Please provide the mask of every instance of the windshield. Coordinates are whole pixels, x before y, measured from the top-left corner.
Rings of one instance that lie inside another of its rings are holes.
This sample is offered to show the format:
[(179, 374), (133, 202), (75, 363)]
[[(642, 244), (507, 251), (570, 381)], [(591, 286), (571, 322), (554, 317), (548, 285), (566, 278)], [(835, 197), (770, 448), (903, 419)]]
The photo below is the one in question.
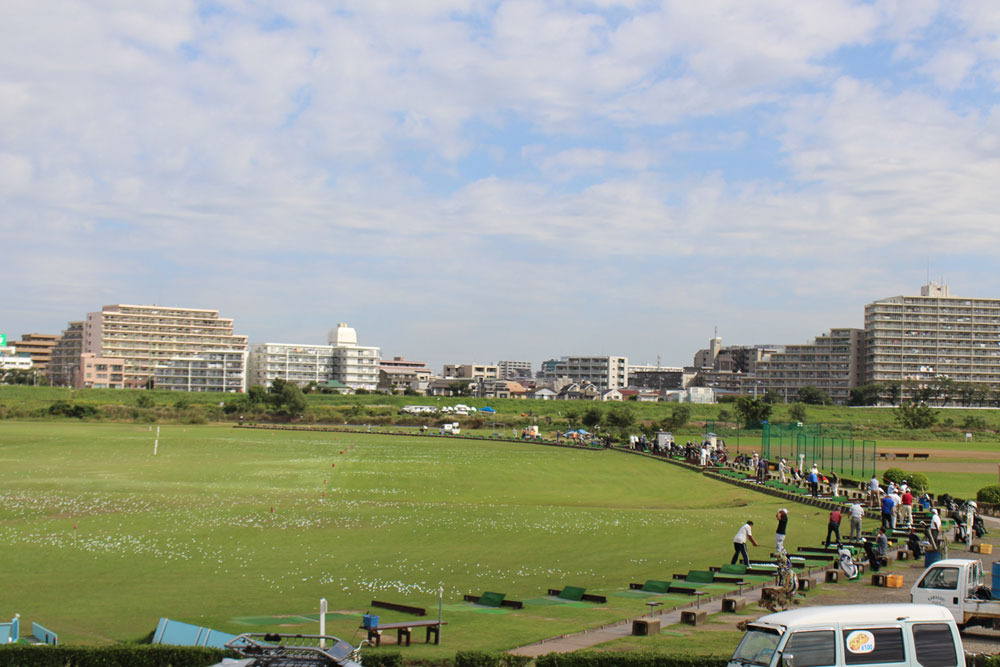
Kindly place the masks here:
[(765, 666), (769, 665), (781, 638), (777, 631), (771, 631), (752, 627), (744, 636), (730, 661), (744, 664)]

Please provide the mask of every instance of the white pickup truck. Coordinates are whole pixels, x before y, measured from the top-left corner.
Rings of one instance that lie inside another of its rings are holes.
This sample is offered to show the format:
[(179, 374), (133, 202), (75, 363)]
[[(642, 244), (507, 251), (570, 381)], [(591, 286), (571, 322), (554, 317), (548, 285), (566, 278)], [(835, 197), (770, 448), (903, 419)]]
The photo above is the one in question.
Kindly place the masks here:
[(943, 606), (950, 611), (960, 629), (977, 626), (1000, 629), (1000, 599), (993, 599), (990, 589), (984, 583), (983, 566), (981, 560), (963, 559), (946, 559), (932, 563), (924, 572), (920, 578), (911, 588), (911, 602)]

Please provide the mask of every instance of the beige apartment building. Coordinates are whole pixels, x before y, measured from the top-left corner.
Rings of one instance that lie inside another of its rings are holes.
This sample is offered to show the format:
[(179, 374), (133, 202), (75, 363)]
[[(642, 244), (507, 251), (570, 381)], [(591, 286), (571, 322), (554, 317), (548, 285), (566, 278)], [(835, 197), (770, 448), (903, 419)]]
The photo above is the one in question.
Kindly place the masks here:
[(28, 354), (31, 358), (33, 368), (46, 375), (52, 358), (52, 352), (59, 340), (59, 335), (31, 333), (22, 335), (21, 340), (7, 344), (15, 346), (20, 354)]
[(837, 328), (816, 338), (813, 343), (798, 345), (786, 345), (782, 351), (770, 353), (756, 364), (756, 380), (759, 384), (758, 389), (774, 393), (786, 402), (796, 402), (799, 389), (806, 386), (812, 386), (822, 390), (836, 403), (847, 403), (851, 388), (858, 386), (861, 378), (864, 361), (865, 330), (853, 328)]
[(90, 353), (82, 353), (79, 358), (78, 370), (73, 374), (73, 387), (78, 389), (85, 388), (97, 388), (120, 389), (125, 388), (124, 360), (120, 358), (103, 357)]
[(981, 383), (995, 388), (1000, 387), (1000, 299), (963, 298), (950, 296), (947, 286), (932, 282), (921, 288), (920, 296), (898, 296), (881, 299), (864, 307), (866, 341), (864, 383), (879, 383), (891, 381), (922, 382), (946, 377), (957, 382)]
[(443, 377), (448, 378), (470, 379), (477, 380), (495, 380), (500, 379), (500, 368), (496, 365), (474, 364), (447, 364), (443, 366)]
[(123, 388), (143, 388), (154, 380), (157, 370), (166, 366), (171, 359), (188, 358), (202, 354), (230, 351), (246, 351), (247, 337), (233, 333), (233, 320), (219, 317), (218, 310), (184, 308), (152, 305), (135, 305), (117, 304), (104, 306), (100, 312), (88, 313), (82, 332), (82, 352), (100, 357), (121, 359), (123, 367)]

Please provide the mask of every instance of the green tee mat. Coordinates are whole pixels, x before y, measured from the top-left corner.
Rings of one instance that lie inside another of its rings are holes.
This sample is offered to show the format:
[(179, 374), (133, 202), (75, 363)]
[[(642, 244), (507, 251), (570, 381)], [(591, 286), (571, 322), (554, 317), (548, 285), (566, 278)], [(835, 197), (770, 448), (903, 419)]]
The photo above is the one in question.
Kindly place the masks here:
[(570, 586), (565, 586), (557, 597), (564, 600), (573, 601), (581, 601), (586, 589), (585, 588)]
[(482, 606), (493, 607), (500, 607), (504, 599), (506, 594), (502, 593), (490, 592), (486, 591), (481, 595), (477, 603)]

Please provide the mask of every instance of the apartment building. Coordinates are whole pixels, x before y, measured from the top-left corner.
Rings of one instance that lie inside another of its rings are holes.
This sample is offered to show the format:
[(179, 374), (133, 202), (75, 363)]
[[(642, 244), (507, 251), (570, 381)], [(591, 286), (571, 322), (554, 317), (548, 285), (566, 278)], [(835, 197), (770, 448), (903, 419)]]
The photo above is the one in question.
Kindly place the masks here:
[(194, 392), (221, 392), (238, 393), (245, 392), (247, 387), (246, 374), (247, 350), (224, 350), (213, 352), (206, 352), (193, 356), (172, 358), (155, 371), (155, 386), (159, 389)]
[(500, 379), (508, 379), (517, 380), (523, 378), (532, 378), (532, 364), (528, 361), (503, 360), (496, 362)]
[(379, 365), (379, 390), (392, 393), (400, 392), (410, 389), (418, 391), (426, 391), (426, 386), (432, 375), (432, 371), (427, 367), (425, 362), (407, 360), (402, 357), (395, 357), (391, 359), (381, 359)]
[(629, 365), (628, 371), (629, 387), (639, 389), (663, 390), (668, 389), (682, 389), (694, 375), (693, 371), (685, 374), (685, 369), (678, 367), (673, 367), (654, 365)]
[(327, 345), (276, 343), (255, 344), (251, 346), (248, 363), (249, 384), (268, 386), (277, 378), (303, 386), (313, 382), (320, 385), (334, 379), (355, 390), (360, 389), (372, 391), (377, 390), (379, 379), (380, 348), (358, 345), (356, 331), (341, 322), (337, 328), (330, 330)]
[(892, 381), (919, 382), (947, 377), (954, 381), (985, 384), (995, 388), (1000, 387), (1000, 299), (964, 298), (950, 296), (948, 286), (932, 282), (921, 288), (920, 296), (898, 296), (881, 299), (865, 306), (865, 364), (863, 384)]
[(78, 373), (80, 365), (80, 357), (83, 351), (83, 320), (74, 322), (69, 322), (67, 328), (62, 333), (52, 350), (47, 372), (48, 377), (51, 385), (65, 387), (74, 386), (74, 377)]
[(20, 354), (28, 354), (31, 358), (33, 367), (42, 373), (46, 374), (52, 357), (52, 352), (59, 339), (59, 335), (31, 333), (22, 335), (21, 340), (11, 343), (16, 348)]
[(97, 388), (120, 389), (125, 388), (125, 360), (121, 358), (104, 357), (85, 352), (79, 356), (77, 369), (73, 374), (73, 387), (78, 389), (85, 388)]
[(865, 330), (856, 328), (837, 328), (816, 338), (812, 343), (799, 345), (786, 345), (783, 351), (772, 353), (756, 364), (756, 376), (753, 380), (762, 391), (774, 393), (788, 403), (798, 400), (798, 390), (806, 386), (816, 387), (827, 393), (834, 402), (843, 404), (848, 401), (851, 388), (859, 385), (863, 372), (865, 341)]
[(329, 345), (316, 345), (281, 343), (265, 343), (251, 345), (248, 361), (248, 382), (251, 386), (255, 385), (270, 386), (275, 379), (281, 379), (303, 387), (311, 383), (321, 384), (333, 378), (333, 348)]
[(33, 361), (29, 354), (19, 352), (15, 346), (4, 345), (0, 347), (0, 370), (29, 370), (33, 368)]
[(98, 357), (118, 358), (123, 361), (124, 388), (143, 388), (155, 379), (156, 370), (165, 366), (170, 359), (196, 356), (203, 353), (246, 350), (247, 337), (233, 333), (233, 320), (219, 317), (218, 310), (197, 309), (151, 305), (135, 305), (117, 304), (104, 306), (101, 311), (88, 314), (83, 326), (82, 341), (83, 353), (93, 354)]
[(448, 378), (468, 379), (477, 380), (496, 380), (500, 379), (500, 371), (498, 365), (464, 364), (447, 364), (443, 366), (443, 377)]
[(356, 331), (345, 323), (339, 323), (336, 329), (331, 330), (329, 340), (333, 348), (333, 378), (355, 389), (373, 391), (377, 390), (379, 377), (380, 347), (358, 345)]
[(629, 369), (627, 356), (568, 356), (560, 359), (546, 369), (546, 373), (551, 373), (551, 377), (558, 378), (567, 378), (574, 383), (592, 383), (601, 391), (626, 388), (629, 382)]

